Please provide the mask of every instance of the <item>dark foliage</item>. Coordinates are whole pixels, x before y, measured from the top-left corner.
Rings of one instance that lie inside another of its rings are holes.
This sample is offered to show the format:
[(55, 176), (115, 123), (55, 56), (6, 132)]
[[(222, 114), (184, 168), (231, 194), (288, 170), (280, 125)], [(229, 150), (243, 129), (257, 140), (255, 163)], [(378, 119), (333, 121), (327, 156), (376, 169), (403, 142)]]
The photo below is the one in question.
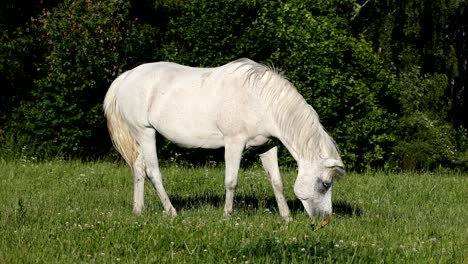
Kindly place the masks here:
[[(25, 144), (33, 155), (57, 155), (86, 158), (101, 157), (113, 153), (101, 109), (103, 98), (111, 82), (123, 71), (145, 62), (167, 60), (194, 66), (217, 66), (241, 57), (247, 57), (280, 68), (318, 112), (324, 125), (337, 142), (347, 167), (356, 170), (379, 167), (422, 169), (444, 166), (466, 168), (468, 154), (466, 110), (467, 46), (466, 1), (433, 1), (428, 6), (418, 2), (333, 0), (276, 2), (263, 0), (213, 1), (200, 0), (180, 1), (126, 1), (120, 0), (24, 1), (5, 1), (0, 4), (0, 81), (2, 88), (0, 99), (0, 137), (5, 143), (1, 154), (23, 153)], [(161, 143), (159, 155), (165, 160), (177, 160), (195, 164), (222, 160), (222, 151), (204, 152), (182, 150), (168, 143)], [(281, 162), (288, 165), (294, 164), (292, 158), (282, 149)], [(246, 153), (248, 163), (255, 159), (254, 153)]]

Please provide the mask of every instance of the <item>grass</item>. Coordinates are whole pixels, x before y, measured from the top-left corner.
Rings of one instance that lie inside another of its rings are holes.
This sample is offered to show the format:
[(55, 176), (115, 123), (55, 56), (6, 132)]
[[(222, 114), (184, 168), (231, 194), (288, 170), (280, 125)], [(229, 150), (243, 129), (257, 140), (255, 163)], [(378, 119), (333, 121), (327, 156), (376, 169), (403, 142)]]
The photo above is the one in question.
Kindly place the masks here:
[(172, 219), (162, 214), (162, 207), (152, 187), (147, 184), (145, 211), (141, 216), (132, 215), (132, 179), (126, 167), (108, 162), (93, 162), (63, 161), (37, 162), (25, 159), (16, 161), (0, 161), (0, 263), (74, 263), (78, 262), (115, 263), (298, 263), (325, 262), (360, 263), (468, 263), (468, 214), (466, 208), (468, 197), (467, 176), (453, 173), (425, 174), (410, 173), (398, 174), (382, 173), (350, 174), (335, 185), (334, 196), (335, 213), (330, 224), (322, 228), (315, 222), (307, 218), (301, 205), (295, 200), (292, 189), (296, 173), (292, 170), (283, 171), (287, 194), (294, 220), (290, 223), (284, 223), (279, 216), (272, 191), (262, 170), (255, 168), (241, 171), (233, 217), (225, 221), (222, 215), (224, 201), (223, 168), (183, 168), (171, 166), (162, 169), (167, 190), (178, 212), (178, 217)]

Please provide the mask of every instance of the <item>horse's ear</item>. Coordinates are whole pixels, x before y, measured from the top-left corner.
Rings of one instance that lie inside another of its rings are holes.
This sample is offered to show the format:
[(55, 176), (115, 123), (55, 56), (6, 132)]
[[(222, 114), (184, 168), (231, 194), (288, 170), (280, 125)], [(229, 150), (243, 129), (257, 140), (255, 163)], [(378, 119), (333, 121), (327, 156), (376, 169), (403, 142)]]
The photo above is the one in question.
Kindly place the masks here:
[(324, 167), (332, 169), (335, 171), (335, 176), (340, 177), (344, 176), (346, 173), (345, 167), (342, 161), (334, 159), (326, 159), (322, 160), (322, 165), (323, 163)]

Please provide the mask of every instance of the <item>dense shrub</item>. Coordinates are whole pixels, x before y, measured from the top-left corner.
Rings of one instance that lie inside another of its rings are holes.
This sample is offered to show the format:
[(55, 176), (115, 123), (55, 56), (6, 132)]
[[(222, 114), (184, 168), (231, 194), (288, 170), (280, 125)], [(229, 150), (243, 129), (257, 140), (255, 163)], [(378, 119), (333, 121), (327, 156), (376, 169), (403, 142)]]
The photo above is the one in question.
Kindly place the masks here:
[(29, 28), (8, 29), (0, 30), (0, 84), (2, 88), (0, 96), (0, 131), (5, 128), (6, 123), (10, 121), (10, 114), (13, 109), (19, 106), (21, 100), (24, 100), (26, 95), (33, 85), (34, 79), (38, 76), (34, 65), (39, 59), (37, 54), (41, 51), (34, 39), (34, 32)]
[[(438, 73), (422, 74), (412, 61), (420, 57), (418, 47), (405, 44), (399, 53), (389, 53), (381, 42), (384, 38), (378, 38), (378, 52), (372, 51), (372, 45), (356, 32), (362, 20), (350, 30), (350, 23), (361, 9), (353, 0), (288, 1), (284, 2), (261, 0), (224, 0), (220, 1), (190, 0), (125, 1), (119, 0), (89, 1), (54, 0), (38, 3), (25, 1), (35, 6), (32, 12), (9, 3), (0, 6), (0, 11), (19, 10), (19, 18), (10, 15), (0, 19), (0, 25), (13, 21), (0, 30), (0, 84), (6, 88), (0, 96), (0, 139), (3, 149), (0, 153), (40, 153), (84, 157), (108, 154), (111, 146), (101, 108), (104, 95), (113, 79), (120, 73), (144, 62), (162, 60), (173, 61), (192, 66), (218, 66), (241, 57), (248, 57), (279, 69), (298, 89), (305, 98), (318, 112), (324, 125), (337, 142), (347, 167), (356, 170), (387, 165), (409, 169), (432, 168), (439, 166), (453, 166), (468, 167), (468, 142), (466, 130), (462, 127), (455, 129), (451, 122), (452, 100), (446, 95), (453, 76)], [(206, 155), (211, 160), (222, 160), (222, 151), (206, 152), (182, 150), (174, 145), (158, 143), (161, 157), (183, 160), (193, 163), (204, 163)], [(295, 164), (283, 148), (281, 158), (282, 164)], [(393, 64), (390, 54), (398, 54), (399, 64)], [(250, 152), (245, 156), (250, 162), (256, 157)], [(460, 105), (463, 98), (450, 94), (456, 97)], [(45, 6), (41, 15), (34, 15)], [(387, 60), (385, 64), (378, 54)], [(27, 152), (23, 147), (29, 143)]]
[(401, 107), (401, 116), (398, 121), (397, 128), (395, 133), (398, 139), (394, 149), (394, 154), (391, 160), (394, 166), (399, 168), (412, 170), (419, 169), (433, 169), (441, 166), (445, 167), (460, 166), (464, 166), (465, 161), (463, 157), (463, 151), (467, 150), (463, 138), (466, 138), (466, 133), (461, 133), (455, 129), (447, 120), (451, 106), (451, 100), (445, 95), (446, 87), (448, 82), (446, 76), (442, 74), (438, 74), (421, 76), (416, 68), (411, 71), (400, 75), (400, 82), (399, 87), (400, 92), (399, 99)]
[(128, 19), (129, 6), (126, 1), (112, 0), (94, 2), (81, 0), (77, 1), (66, 1), (50, 12), (46, 12), (35, 21), (33, 27), (40, 36), (35, 40), (44, 46), (44, 62), (36, 65), (40, 76), (36, 78), (28, 99), (23, 101), (20, 107), (14, 114), (14, 122), (10, 122), (11, 130), (15, 130), (30, 136), (30, 139), (54, 144), (55, 151), (74, 156), (97, 153), (102, 154), (108, 151), (108, 140), (102, 140), (107, 137), (101, 107), (102, 100), (109, 84), (122, 70), (137, 65), (147, 52), (155, 47), (156, 32), (137, 25)]

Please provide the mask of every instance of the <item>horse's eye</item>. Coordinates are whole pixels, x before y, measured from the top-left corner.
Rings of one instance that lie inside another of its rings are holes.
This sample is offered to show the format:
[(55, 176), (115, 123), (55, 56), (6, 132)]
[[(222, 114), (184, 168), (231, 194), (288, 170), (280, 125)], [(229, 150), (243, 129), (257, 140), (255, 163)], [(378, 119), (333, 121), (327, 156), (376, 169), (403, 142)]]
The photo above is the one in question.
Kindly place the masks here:
[(332, 183), (331, 181), (322, 181), (322, 186), (325, 187), (323, 188), (327, 190), (331, 187)]

